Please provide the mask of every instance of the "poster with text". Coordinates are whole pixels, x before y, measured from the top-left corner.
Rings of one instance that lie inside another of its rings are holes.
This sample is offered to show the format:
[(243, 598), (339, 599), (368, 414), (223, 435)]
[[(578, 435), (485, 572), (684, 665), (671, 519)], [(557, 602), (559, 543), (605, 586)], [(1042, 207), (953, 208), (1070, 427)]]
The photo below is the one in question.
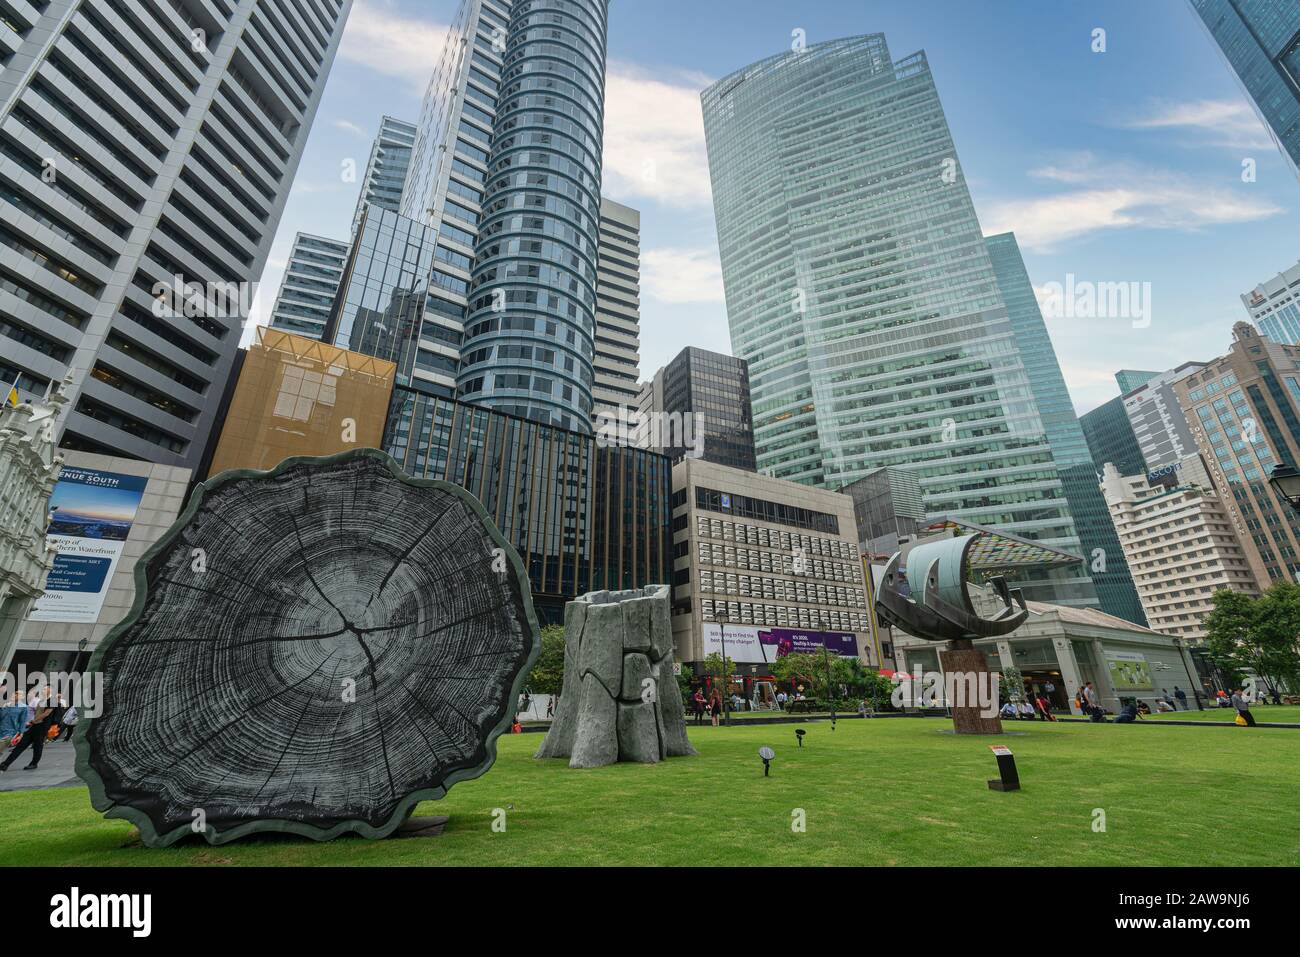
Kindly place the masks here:
[[(857, 640), (853, 633), (820, 631), (759, 626), (728, 624), (725, 630), (726, 656), (736, 663), (771, 663), (789, 654), (821, 654), (824, 647), (830, 654), (842, 657), (858, 657)], [(704, 623), (704, 655), (723, 652), (722, 627), (716, 623)]]
[(64, 466), (49, 502), (53, 515), (47, 540), (58, 550), (45, 586), (45, 593), (34, 605), (30, 621), (74, 623), (92, 623), (96, 622), (147, 484), (147, 478)]
[(1138, 653), (1106, 651), (1105, 656), (1112, 685), (1116, 691), (1148, 690), (1153, 688), (1149, 665), (1144, 655)]

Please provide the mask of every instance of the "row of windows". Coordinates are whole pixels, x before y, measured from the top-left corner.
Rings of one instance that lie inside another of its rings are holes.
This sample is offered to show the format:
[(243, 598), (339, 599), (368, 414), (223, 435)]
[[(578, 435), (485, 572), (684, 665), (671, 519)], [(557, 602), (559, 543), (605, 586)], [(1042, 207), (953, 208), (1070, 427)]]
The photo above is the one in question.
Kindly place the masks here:
[(719, 566), (724, 568), (763, 572), (831, 581), (860, 584), (862, 580), (862, 571), (858, 564), (844, 564), (808, 558), (799, 553), (773, 553), (738, 547), (712, 545), (700, 541), (697, 545), (697, 564)]
[(698, 588), (701, 593), (710, 593), (724, 597), (761, 598), (770, 600), (840, 606), (848, 608), (865, 608), (866, 604), (862, 589), (817, 582), (809, 582), (723, 572), (700, 570), (698, 574)]
[(793, 607), (718, 601), (706, 599), (700, 602), (702, 619), (706, 622), (716, 621), (718, 613), (725, 613), (729, 623), (759, 625), (805, 629), (863, 632), (868, 630), (867, 616), (863, 613), (829, 609), (809, 609), (805, 607)]

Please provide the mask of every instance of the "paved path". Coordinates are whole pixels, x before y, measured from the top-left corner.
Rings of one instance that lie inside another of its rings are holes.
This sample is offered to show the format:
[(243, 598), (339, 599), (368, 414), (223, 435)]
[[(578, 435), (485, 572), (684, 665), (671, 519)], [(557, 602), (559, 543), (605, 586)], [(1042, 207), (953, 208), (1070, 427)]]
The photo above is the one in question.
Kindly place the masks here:
[(75, 749), (70, 741), (46, 745), (39, 767), (34, 771), (23, 771), (30, 759), (30, 751), (25, 752), (10, 766), (9, 770), (0, 775), (0, 792), (56, 787), (85, 786), (75, 773)]

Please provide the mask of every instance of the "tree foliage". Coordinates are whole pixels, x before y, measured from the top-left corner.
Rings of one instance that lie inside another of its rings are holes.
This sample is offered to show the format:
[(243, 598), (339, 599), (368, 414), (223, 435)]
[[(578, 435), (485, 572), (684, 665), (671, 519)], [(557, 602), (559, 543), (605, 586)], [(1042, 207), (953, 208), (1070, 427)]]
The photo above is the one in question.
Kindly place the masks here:
[(564, 666), (565, 635), (563, 625), (549, 625), (542, 628), (540, 653), (525, 685), (526, 689), (533, 694), (557, 695), (562, 693)]
[(1206, 619), (1206, 649), (1211, 660), (1228, 674), (1234, 684), (1239, 683), (1244, 672), (1251, 671), (1275, 687), (1300, 688), (1300, 585), (1289, 582), (1277, 582), (1257, 598), (1226, 589), (1216, 592), (1213, 598), (1214, 607)]

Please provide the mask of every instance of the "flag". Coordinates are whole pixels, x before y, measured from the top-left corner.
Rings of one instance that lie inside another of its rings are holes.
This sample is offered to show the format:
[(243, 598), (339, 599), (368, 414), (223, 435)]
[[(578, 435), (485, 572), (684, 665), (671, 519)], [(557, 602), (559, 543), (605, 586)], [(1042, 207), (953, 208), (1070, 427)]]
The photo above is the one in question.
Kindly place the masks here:
[(6, 401), (10, 406), (15, 407), (19, 405), (20, 401), (19, 394), (15, 386), (11, 386), (6, 397)]

